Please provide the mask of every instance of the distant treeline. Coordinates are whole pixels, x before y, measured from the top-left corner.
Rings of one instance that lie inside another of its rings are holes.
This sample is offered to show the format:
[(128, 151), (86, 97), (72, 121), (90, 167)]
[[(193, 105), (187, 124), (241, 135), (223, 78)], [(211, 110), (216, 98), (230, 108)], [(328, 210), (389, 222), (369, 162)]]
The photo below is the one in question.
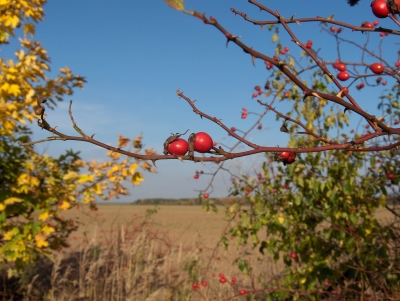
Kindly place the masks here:
[[(174, 199), (156, 198), (151, 198), (149, 199), (139, 199), (130, 204), (135, 205), (187, 205), (201, 205), (201, 201), (199, 199), (191, 198)], [(237, 203), (243, 200), (242, 198), (212, 198), (213, 201), (215, 205), (225, 205), (231, 203)]]

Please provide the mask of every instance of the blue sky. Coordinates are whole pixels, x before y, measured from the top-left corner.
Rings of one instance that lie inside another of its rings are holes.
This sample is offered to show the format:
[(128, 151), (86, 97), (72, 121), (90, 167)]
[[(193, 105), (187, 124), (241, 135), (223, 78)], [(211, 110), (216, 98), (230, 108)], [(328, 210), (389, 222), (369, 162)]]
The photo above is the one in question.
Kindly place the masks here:
[[(234, 140), (215, 124), (197, 117), (185, 101), (177, 97), (175, 92), (179, 87), (189, 98), (197, 100), (196, 105), (207, 114), (221, 118), (225, 124), (246, 130), (255, 120), (251, 115), (245, 120), (240, 119), (241, 108), (245, 107), (250, 111), (260, 111), (259, 106), (251, 97), (254, 85), (263, 85), (268, 73), (262, 61), (256, 61), (256, 68), (252, 65), (250, 57), (233, 44), (225, 48), (225, 39), (220, 32), (197, 19), (169, 8), (162, 0), (141, 0), (91, 1), (65, 0), (61, 1), (49, 1), (45, 6), (45, 21), (38, 24), (35, 38), (42, 43), (52, 59), (51, 69), (55, 73), (61, 67), (68, 66), (75, 73), (86, 77), (88, 82), (83, 91), (78, 91), (72, 96), (75, 121), (88, 134), (96, 133), (97, 140), (116, 145), (118, 134), (134, 138), (142, 131), (146, 147), (153, 147), (161, 154), (163, 143), (170, 133), (207, 131), (217, 142), (233, 145)], [(196, 197), (197, 191), (205, 187), (210, 178), (203, 176), (198, 180), (192, 179), (196, 170), (212, 171), (215, 166), (168, 160), (157, 162), (158, 174), (145, 174), (146, 179), (140, 187), (135, 187), (124, 201), (155, 197)], [(184, 7), (214, 16), (232, 34), (242, 36), (242, 41), (262, 52), (272, 55), (276, 46), (271, 41), (271, 32), (248, 23), (230, 11), (231, 6), (255, 19), (271, 19), (266, 13), (262, 13), (246, 1), (187, 0)], [(333, 16), (337, 20), (359, 25), (364, 21), (372, 21), (376, 19), (372, 14), (367, 0), (361, 0), (359, 5), (350, 8), (346, 0), (287, 0), (283, 1), (261, 1), (266, 5), (288, 18), (293, 15), (297, 17)], [(315, 50), (321, 48), (320, 53), (328, 61), (337, 59), (333, 38), (321, 32), (317, 23), (290, 26), (302, 41), (313, 40)], [(80, 150), (84, 159), (103, 160), (105, 151), (91, 144), (58, 141), (37, 145), (36, 150), (56, 156), (65, 149)], [(280, 123), (275, 122), (275, 116), (270, 114), (262, 130), (250, 135), (251, 141), (270, 146), (285, 146), (286, 139), (279, 131)], [(75, 134), (68, 119), (67, 99), (53, 111), (48, 111), (48, 121), (64, 133)], [(364, 92), (357, 92), (353, 95), (375, 113), (378, 93), (377, 89), (366, 88)], [(233, 161), (231, 167), (240, 172), (243, 166), (256, 169), (263, 156), (255, 156)], [(384, 45), (385, 57), (394, 63), (397, 59), (398, 45), (394, 46), (396, 36), (385, 38)], [(225, 197), (230, 182), (222, 174), (215, 182), (212, 197)], [(342, 35), (357, 41), (364, 41), (366, 36), (345, 28)], [(300, 52), (281, 29), (283, 44), (288, 46), (293, 54)], [(17, 45), (12, 43), (2, 50), (2, 56), (12, 55)], [(357, 59), (357, 52), (351, 50), (343, 52), (349, 61)], [(380, 26), (396, 28), (393, 21), (380, 19)], [(35, 129), (34, 139), (47, 138), (47, 133)], [(376, 34), (370, 38), (372, 42), (378, 41), (380, 37)]]

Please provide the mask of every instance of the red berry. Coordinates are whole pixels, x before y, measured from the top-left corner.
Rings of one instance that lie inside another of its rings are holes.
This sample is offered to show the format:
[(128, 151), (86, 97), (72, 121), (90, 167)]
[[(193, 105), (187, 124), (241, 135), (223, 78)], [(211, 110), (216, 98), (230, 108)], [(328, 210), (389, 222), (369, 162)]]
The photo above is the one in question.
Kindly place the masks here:
[(247, 113), (245, 112), (243, 112), (241, 116), (242, 119), (246, 119), (247, 117)]
[(372, 28), (373, 30), (374, 26), (372, 23), (368, 22), (363, 22), (361, 26), (361, 27), (368, 28)]
[(376, 74), (382, 74), (384, 70), (384, 66), (380, 63), (374, 63), (372, 64), (371, 64), (369, 68), (372, 69), (370, 70)]
[(288, 152), (283, 152), (279, 153), (275, 153), (275, 160), (278, 161), (283, 162), (284, 164), (284, 165), (293, 163), (294, 162), (296, 157), (296, 153)]
[(235, 132), (236, 130), (236, 128), (235, 127), (231, 127), (231, 131)]
[(396, 67), (400, 67), (400, 61), (397, 61), (395, 64)]
[(219, 282), (220, 281), (221, 283), (225, 283), (228, 281), (224, 278), (220, 278)]
[(394, 123), (396, 125), (400, 123), (400, 120), (396, 119)]
[(335, 65), (334, 63), (334, 67), (338, 70), (341, 71), (346, 71), (347, 69), (346, 65), (342, 63), (337, 63)]
[(194, 175), (194, 179), (199, 179), (199, 175), (195, 174), (197, 175)]
[(389, 173), (388, 175), (387, 173), (387, 178), (391, 180), (394, 179), (395, 175), (391, 173)]
[(337, 31), (337, 33), (341, 33), (342, 29), (343, 28), (338, 28)]
[(237, 278), (235, 277), (234, 278), (233, 276), (232, 281), (234, 284), (237, 280)]
[(296, 253), (292, 252), (291, 252), (290, 256), (292, 259), (296, 259), (297, 258)]
[(253, 93), (252, 96), (252, 98), (256, 98), (258, 95), (258, 93)]
[(285, 52), (288, 52), (289, 50), (289, 48), (287, 46), (284, 48)]
[(373, 24), (374, 24), (374, 26), (378, 25), (379, 23), (378, 19), (377, 21), (376, 19)]
[(210, 196), (208, 195), (210, 194), (206, 193), (202, 196), (206, 199)]
[(384, 37), (386, 35), (382, 32), (380, 32), (380, 37)]
[(213, 144), (213, 140), (212, 139), (207, 133), (203, 132), (197, 132), (195, 136), (194, 146), (194, 150), (200, 153), (205, 153), (209, 152), (212, 148)]
[(386, 0), (373, 0), (371, 4), (372, 11), (375, 16), (379, 18), (386, 18), (389, 14), (389, 10), (387, 6)]
[(177, 139), (170, 143), (169, 144), (167, 148), (168, 152), (173, 155), (185, 155), (188, 150), (188, 142), (185, 140), (181, 138), (177, 138)]
[(385, 81), (381, 83), (383, 84), (381, 85), (386, 86), (387, 82)]
[(255, 86), (255, 90), (257, 91), (261, 91), (261, 87), (259, 86)]
[(285, 92), (284, 94), (284, 98), (288, 98), (289, 96), (289, 92)]
[(343, 90), (344, 93), (348, 93), (349, 91), (347, 87), (344, 87)]
[(243, 295), (245, 295), (247, 293), (246, 290), (242, 289), (244, 290), (240, 290), (240, 294)]
[(259, 124), (257, 128), (260, 130), (262, 129), (262, 125), (260, 123), (260, 126)]
[(206, 281), (202, 281), (201, 283), (203, 286), (207, 286), (207, 282)]
[(242, 109), (243, 111), (247, 111), (247, 108), (243, 107)]
[(332, 25), (330, 29), (331, 31), (332, 32), (334, 33), (336, 30), (337, 29), (333, 26)]
[(221, 278), (225, 278), (225, 275), (221, 273), (222, 274), (219, 274), (220, 279)]
[(345, 81), (349, 79), (350, 77), (350, 75), (345, 71), (343, 71), (337, 74), (337, 78), (342, 81)]
[(284, 49), (283, 48), (280, 52), (282, 55), (286, 53)]

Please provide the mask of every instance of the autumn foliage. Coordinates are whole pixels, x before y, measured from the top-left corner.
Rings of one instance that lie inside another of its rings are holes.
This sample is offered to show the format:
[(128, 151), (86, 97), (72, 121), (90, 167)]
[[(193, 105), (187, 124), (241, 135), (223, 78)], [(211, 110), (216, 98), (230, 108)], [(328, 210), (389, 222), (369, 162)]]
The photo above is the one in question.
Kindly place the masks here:
[[(44, 107), (51, 108), (65, 97), (72, 94), (74, 88), (83, 88), (85, 80), (82, 76), (74, 75), (68, 67), (62, 68), (56, 78), (48, 78), (46, 74), (49, 70), (50, 58), (41, 44), (33, 39), (35, 31), (35, 22), (43, 21), (43, 0), (21, 1), (2, 0), (0, 4), (0, 45), (7, 46), (9, 40), (16, 35), (16, 28), (22, 27), (23, 36), (19, 37), (20, 49), (16, 51), (14, 59), (0, 59), (0, 230), (0, 264), (9, 263), (9, 276), (14, 274), (43, 254), (51, 255), (51, 250), (58, 250), (67, 246), (66, 239), (76, 226), (73, 221), (60, 218), (59, 213), (81, 204), (89, 204), (93, 210), (97, 210), (94, 202), (98, 199), (107, 200), (128, 194), (128, 190), (123, 183), (127, 178), (131, 180), (132, 185), (139, 185), (144, 179), (140, 169), (155, 171), (149, 164), (127, 158), (120, 160), (119, 155), (111, 151), (107, 153), (109, 160), (104, 162), (86, 162), (80, 159), (79, 153), (70, 150), (56, 158), (37, 153), (32, 146), (22, 146), (18, 143), (30, 143), (30, 124), (38, 121), (39, 116), (44, 116)], [(131, 143), (132, 152), (139, 152), (142, 148), (142, 136), (138, 135)], [(119, 136), (118, 146), (123, 147), (132, 141), (128, 137)]]

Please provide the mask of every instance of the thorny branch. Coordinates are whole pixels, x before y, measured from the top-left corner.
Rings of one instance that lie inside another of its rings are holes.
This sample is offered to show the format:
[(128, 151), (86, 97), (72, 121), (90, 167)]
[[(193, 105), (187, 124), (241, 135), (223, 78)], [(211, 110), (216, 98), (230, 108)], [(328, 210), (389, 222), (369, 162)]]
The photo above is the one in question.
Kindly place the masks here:
[[(140, 154), (127, 151), (120, 148), (105, 144), (93, 138), (94, 134), (89, 137), (77, 126), (73, 118), (71, 108), (72, 100), (68, 109), (73, 127), (81, 136), (70, 136), (60, 132), (49, 125), (42, 114), (38, 124), (41, 128), (51, 132), (53, 136), (39, 141), (31, 142), (25, 144), (33, 144), (55, 140), (67, 140), (82, 141), (94, 144), (117, 153), (143, 160), (150, 160), (154, 163), (158, 160), (166, 160), (175, 159), (199, 162), (211, 162), (220, 163), (232, 159), (260, 153), (289, 151), (295, 153), (319, 152), (330, 150), (343, 150), (360, 152), (389, 150), (400, 145), (400, 142), (390, 142), (386, 145), (374, 145), (368, 148), (362, 144), (376, 137), (395, 135), (400, 134), (400, 128), (394, 128), (384, 124), (383, 119), (369, 114), (360, 107), (354, 98), (348, 94), (329, 70), (326, 63), (318, 58), (314, 51), (305, 47), (298, 39), (287, 24), (294, 23), (299, 25), (303, 22), (322, 22), (334, 24), (349, 28), (355, 31), (370, 31), (387, 32), (391, 34), (399, 35), (400, 31), (382, 28), (370, 29), (352, 25), (334, 20), (332, 16), (328, 18), (317, 17), (313, 18), (283, 18), (279, 13), (275, 12), (253, 0), (248, 1), (271, 15), (277, 20), (265, 21), (256, 21), (247, 17), (247, 15), (232, 8), (232, 12), (241, 16), (247, 21), (262, 27), (268, 24), (277, 24), (282, 25), (295, 44), (301, 48), (312, 58), (315, 63), (333, 82), (340, 90), (339, 94), (333, 95), (320, 92), (309, 87), (301, 81), (297, 73), (291, 70), (284, 60), (276, 56), (271, 57), (257, 51), (240, 41), (238, 37), (230, 33), (213, 18), (207, 19), (205, 15), (194, 11), (190, 14), (200, 19), (206, 24), (212, 25), (224, 34), (227, 39), (227, 43), (232, 42), (251, 56), (253, 62), (257, 59), (270, 63), (280, 70), (289, 80), (303, 91), (303, 101), (308, 97), (314, 97), (334, 103), (343, 107), (345, 111), (350, 110), (364, 118), (375, 131), (346, 143), (336, 143), (321, 136), (309, 129), (303, 124), (277, 111), (270, 105), (265, 104), (258, 100), (259, 104), (267, 107), (267, 112), (271, 110), (286, 121), (297, 124), (306, 131), (301, 134), (306, 134), (325, 144), (311, 147), (298, 146), (294, 148), (263, 146), (252, 143), (243, 135), (239, 135), (229, 128), (216, 117), (210, 116), (198, 109), (191, 99), (178, 90), (177, 95), (185, 100), (192, 108), (194, 113), (217, 124), (240, 143), (245, 145), (250, 149), (242, 152), (232, 152), (234, 147), (230, 150), (215, 147), (205, 156), (194, 156), (192, 151), (189, 155), (180, 156), (151, 154)], [(400, 77), (393, 72), (388, 74), (400, 81)], [(348, 102), (341, 96), (347, 96)]]

